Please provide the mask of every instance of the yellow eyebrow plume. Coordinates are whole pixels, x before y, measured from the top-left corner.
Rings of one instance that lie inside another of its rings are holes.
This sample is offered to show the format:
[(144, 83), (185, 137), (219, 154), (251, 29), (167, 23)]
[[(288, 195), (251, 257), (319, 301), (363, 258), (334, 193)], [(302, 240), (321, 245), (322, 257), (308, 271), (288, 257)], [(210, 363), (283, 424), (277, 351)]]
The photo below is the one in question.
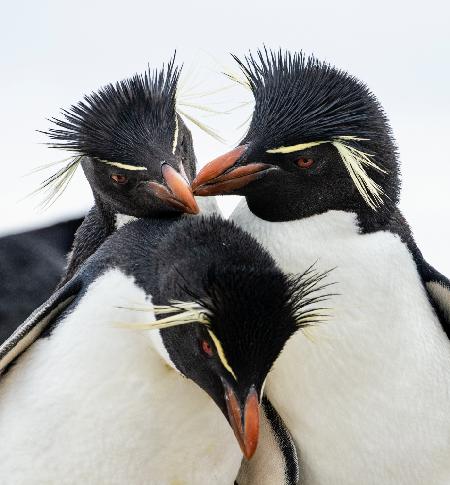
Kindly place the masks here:
[(340, 136), (329, 140), (303, 143), (291, 146), (284, 146), (277, 148), (267, 150), (266, 153), (277, 154), (287, 154), (302, 150), (323, 144), (330, 143), (336, 148), (355, 186), (367, 204), (375, 211), (384, 204), (383, 197), (384, 193), (382, 187), (372, 180), (367, 173), (364, 167), (370, 167), (382, 173), (388, 173), (372, 160), (372, 155), (356, 148), (348, 143), (351, 141), (368, 141), (368, 139), (351, 136)]
[(100, 162), (113, 166), (126, 170), (135, 171), (142, 171), (147, 170), (147, 168), (143, 166), (137, 166), (125, 164), (118, 162), (113, 162), (105, 160), (99, 160)]
[(175, 115), (175, 126), (174, 137), (172, 147), (172, 153), (175, 154), (176, 148), (178, 143), (179, 127), (178, 121), (178, 117), (179, 116)]
[(237, 382), (237, 377), (227, 360), (222, 346), (219, 340), (216, 336), (212, 331), (208, 329), (208, 332), (212, 339), (216, 347), (218, 354), (219, 357), (223, 365), (230, 373), (234, 378)]
[(330, 143), (327, 141), (318, 141), (314, 142), (311, 142), (299, 144), (291, 146), (284, 146), (272, 149), (267, 150), (266, 153), (270, 153), (275, 154), (279, 153), (282, 154), (286, 154), (302, 150), (323, 144), (328, 143)]

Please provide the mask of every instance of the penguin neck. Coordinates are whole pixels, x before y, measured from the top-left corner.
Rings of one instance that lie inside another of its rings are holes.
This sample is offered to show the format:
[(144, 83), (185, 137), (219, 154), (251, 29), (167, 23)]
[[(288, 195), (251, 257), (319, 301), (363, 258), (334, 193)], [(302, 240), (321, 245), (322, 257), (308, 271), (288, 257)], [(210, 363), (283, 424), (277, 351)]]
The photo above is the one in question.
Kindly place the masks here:
[(127, 214), (118, 212), (112, 209), (108, 204), (104, 203), (100, 197), (95, 196), (95, 202), (97, 209), (98, 214), (103, 225), (105, 231), (108, 235), (112, 234), (115, 230), (119, 229), (130, 222), (137, 220), (139, 218)]
[(96, 195), (94, 191), (94, 196), (95, 204), (97, 211), (106, 233), (109, 235), (115, 231), (117, 227), (117, 212), (115, 211), (97, 195)]
[(311, 205), (292, 193), (286, 193), (280, 190), (270, 190), (270, 201), (267, 200), (268, 190), (261, 192), (254, 188), (246, 198), (246, 202), (249, 210), (256, 216), (261, 219), (272, 222), (282, 222), (299, 220), (326, 213), (333, 210), (355, 214), (357, 219), (358, 224), (364, 232), (370, 232), (382, 229), (388, 226), (392, 218), (392, 214), (398, 209), (388, 198), (381, 207), (374, 209), (368, 206), (362, 199), (353, 200), (353, 197), (342, 200), (332, 206), (318, 202), (317, 204)]
[[(154, 483), (194, 483), (204, 485), (215, 483), (232, 483), (239, 469), (241, 454), (230, 427), (215, 403), (196, 385), (180, 376), (166, 365), (151, 345), (150, 332), (116, 327), (115, 323), (144, 323), (153, 319), (152, 312), (133, 311), (125, 308), (136, 305), (151, 307), (145, 292), (136, 285), (131, 277), (113, 268), (96, 279), (61, 318), (50, 337), (36, 341), (2, 380), (0, 386), (0, 433), (11, 438), (0, 443), (0, 476), (10, 476), (11, 483), (50, 482), (63, 482), (75, 472), (78, 483), (147, 483), (149, 479)], [(19, 465), (24, 455), (35, 455), (38, 449), (39, 459), (30, 470)]]

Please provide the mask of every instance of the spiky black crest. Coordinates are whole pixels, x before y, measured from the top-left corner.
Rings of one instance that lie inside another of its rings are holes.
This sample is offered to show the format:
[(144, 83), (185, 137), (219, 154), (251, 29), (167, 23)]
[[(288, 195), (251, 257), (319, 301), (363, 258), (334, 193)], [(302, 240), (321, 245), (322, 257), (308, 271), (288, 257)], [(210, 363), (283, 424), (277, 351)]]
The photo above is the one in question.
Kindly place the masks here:
[[(266, 149), (318, 141), (330, 141), (339, 137), (353, 137), (366, 140), (364, 146), (374, 153), (387, 153), (395, 158), (395, 148), (392, 141), (390, 128), (381, 106), (365, 84), (349, 74), (311, 56), (307, 57), (304, 53), (276, 52), (265, 49), (257, 51), (256, 55), (250, 54), (241, 61), (237, 56), (233, 56), (242, 70), (255, 98), (255, 107), (249, 130), (243, 142), (257, 138), (264, 141)], [(383, 168), (385, 159), (379, 162)]]
[(63, 110), (64, 119), (51, 118), (58, 128), (50, 129), (47, 133), (54, 142), (49, 146), (66, 149), (97, 158), (132, 164), (138, 163), (140, 153), (145, 153), (149, 146), (161, 143), (171, 146), (176, 126), (176, 93), (180, 70), (175, 64), (175, 54), (170, 62), (159, 71), (149, 69), (143, 74), (136, 74), (132, 77), (113, 84), (109, 84), (98, 91), (84, 97), (83, 101), (67, 110)]

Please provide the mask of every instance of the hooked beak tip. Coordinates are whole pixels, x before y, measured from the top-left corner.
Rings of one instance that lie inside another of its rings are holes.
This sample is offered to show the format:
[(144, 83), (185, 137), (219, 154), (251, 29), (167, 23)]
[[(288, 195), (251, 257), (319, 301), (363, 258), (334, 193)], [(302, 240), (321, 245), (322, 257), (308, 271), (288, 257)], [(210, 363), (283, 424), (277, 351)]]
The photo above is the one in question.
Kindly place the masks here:
[(167, 163), (162, 163), (161, 170), (163, 178), (167, 187), (156, 182), (150, 182), (149, 185), (155, 195), (168, 204), (182, 212), (192, 214), (198, 214), (200, 211), (189, 184), (183, 176)]
[(265, 163), (248, 163), (234, 167), (241, 157), (247, 147), (245, 146), (240, 146), (205, 165), (194, 180), (192, 184), (192, 188), (195, 195), (204, 196), (219, 195), (231, 192), (237, 190), (262, 177), (273, 166)]
[(186, 212), (192, 215), (195, 215), (199, 213), (200, 211), (200, 210), (196, 202), (195, 201), (195, 205), (193, 205), (190, 207), (186, 207)]
[(243, 414), (237, 398), (232, 388), (226, 387), (225, 395), (229, 420), (234, 432), (236, 438), (246, 459), (251, 459), (257, 448), (259, 432), (259, 401), (257, 393), (253, 386), (250, 390), (245, 401)]
[(194, 192), (201, 186), (218, 177), (235, 164), (246, 150), (247, 146), (242, 145), (218, 157), (205, 165), (196, 176), (191, 185)]

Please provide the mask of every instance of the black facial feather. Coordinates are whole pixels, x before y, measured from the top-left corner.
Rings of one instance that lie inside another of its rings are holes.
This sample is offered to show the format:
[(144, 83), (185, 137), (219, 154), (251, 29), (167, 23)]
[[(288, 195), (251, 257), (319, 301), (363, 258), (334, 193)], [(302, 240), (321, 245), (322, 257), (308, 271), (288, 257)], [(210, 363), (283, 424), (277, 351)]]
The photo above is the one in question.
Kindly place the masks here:
[(304, 282), (304, 276), (289, 277), (285, 275), (275, 266), (267, 268), (257, 268), (249, 266), (222, 267), (214, 266), (210, 267), (204, 281), (201, 295), (190, 294), (195, 301), (208, 311), (210, 323), (210, 327), (223, 346), (229, 363), (239, 376), (239, 369), (246, 369), (244, 380), (241, 384), (245, 385), (252, 381), (259, 384), (258, 377), (266, 375), (287, 341), (299, 329), (305, 327), (319, 319), (320, 313), (315, 307), (324, 297), (318, 293), (320, 276), (315, 274), (315, 282), (306, 293), (307, 287), (313, 281)]
[(181, 68), (175, 66), (175, 54), (170, 62), (160, 70), (150, 70), (114, 84), (109, 84), (98, 91), (84, 97), (84, 101), (80, 102), (69, 110), (63, 110), (64, 119), (51, 119), (60, 128), (52, 128), (46, 133), (54, 142), (49, 146), (72, 150), (92, 157), (131, 164), (137, 164), (153, 145), (171, 145), (174, 137), (176, 120), (176, 91)]

